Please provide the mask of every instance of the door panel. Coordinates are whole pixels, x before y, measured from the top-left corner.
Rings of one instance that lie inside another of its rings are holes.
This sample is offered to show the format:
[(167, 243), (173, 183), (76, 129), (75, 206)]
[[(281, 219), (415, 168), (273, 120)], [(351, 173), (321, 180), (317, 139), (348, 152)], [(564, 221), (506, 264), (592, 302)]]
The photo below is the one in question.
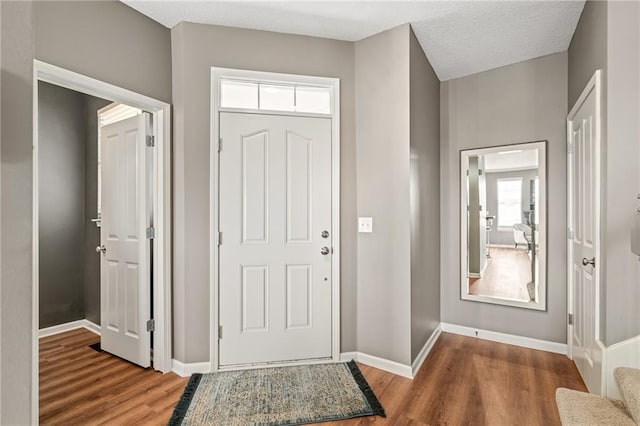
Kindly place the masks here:
[(101, 127), (102, 189), (101, 242), (103, 249), (101, 257), (101, 346), (103, 350), (145, 367), (150, 366), (150, 343), (149, 334), (146, 330), (146, 320), (150, 318), (149, 295), (150, 282), (149, 269), (149, 246), (146, 237), (147, 218), (145, 198), (146, 179), (145, 156), (145, 114), (140, 115)]
[(219, 346), (220, 366), (238, 365), (331, 357), (331, 253), (321, 255), (322, 247), (331, 247), (331, 238), (321, 238), (322, 231), (331, 231), (331, 120), (327, 118), (314, 118), (232, 113), (220, 113), (220, 136), (224, 142), (220, 156), (219, 228), (223, 235), (219, 251), (219, 266), (220, 324), (223, 330)]
[[(569, 122), (570, 148), (569, 163), (570, 171), (569, 196), (571, 200), (569, 228), (573, 230), (573, 237), (570, 241), (572, 257), (572, 292), (574, 322), (571, 336), (572, 356), (590, 392), (600, 394), (602, 385), (601, 372), (602, 353), (597, 337), (598, 290), (599, 292), (596, 253), (599, 228), (597, 221), (597, 212), (600, 207), (597, 195), (597, 175), (599, 166), (596, 162), (598, 146), (595, 130), (596, 112), (596, 91), (592, 90), (581, 105), (573, 119)], [(583, 260), (595, 259), (596, 265), (583, 264)]]

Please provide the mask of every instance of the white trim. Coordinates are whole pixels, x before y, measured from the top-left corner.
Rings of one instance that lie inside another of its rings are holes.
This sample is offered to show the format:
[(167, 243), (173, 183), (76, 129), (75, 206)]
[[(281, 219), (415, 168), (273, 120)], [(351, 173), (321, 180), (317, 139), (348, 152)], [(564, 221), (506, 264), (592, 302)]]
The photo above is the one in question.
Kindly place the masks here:
[(286, 367), (295, 366), (314, 365), (335, 363), (336, 361), (331, 358), (319, 358), (317, 359), (306, 359), (295, 361), (274, 362), (270, 362), (251, 364), (233, 365), (225, 366), (221, 366), (218, 371), (233, 371), (250, 370), (264, 368)]
[(412, 366), (403, 364), (360, 352), (346, 352), (340, 354), (340, 361), (348, 361), (353, 360), (366, 365), (398, 375), (406, 378), (413, 379)]
[(39, 338), (47, 337), (50, 336), (81, 328), (84, 328), (98, 335), (101, 335), (100, 326), (91, 321), (86, 319), (82, 319), (40, 329), (39, 328), (38, 334)]
[(442, 331), (441, 324), (439, 324), (428, 339), (423, 347), (412, 364), (412, 377), (415, 378), (427, 357), (430, 352), (440, 336)]
[[(220, 79), (225, 78), (265, 82), (306, 84), (331, 88), (332, 113), (312, 116), (331, 117), (332, 123), (332, 214), (331, 244), (333, 252), (331, 277), (332, 281), (332, 360), (337, 362), (340, 358), (340, 210), (340, 79), (333, 78), (309, 76), (212, 67), (211, 71), (210, 128), (210, 282), (210, 323), (212, 332), (210, 336), (210, 371), (219, 371), (219, 341), (217, 337), (219, 326), (219, 284), (218, 280), (219, 256), (217, 241), (219, 217), (218, 203), (219, 173), (219, 154), (216, 148), (219, 138), (219, 113), (226, 109), (220, 108), (220, 94), (218, 90)], [(253, 110), (250, 113), (263, 114), (285, 114), (281, 112)], [(290, 116), (310, 116), (310, 114), (291, 112), (285, 112)], [(301, 360), (299, 365), (309, 361)]]
[(38, 224), (38, 81), (42, 81), (90, 95), (140, 108), (153, 114), (156, 148), (153, 153), (156, 174), (154, 206), (156, 237), (153, 241), (154, 260), (153, 275), (155, 279), (153, 285), (153, 313), (156, 328), (153, 334), (154, 369), (164, 372), (171, 371), (172, 328), (171, 309), (171, 203), (171, 149), (170, 138), (171, 120), (170, 105), (164, 102), (34, 59), (33, 76), (33, 150), (32, 165), (33, 189), (32, 198), (33, 202), (32, 221), (33, 226), (32, 255), (32, 373), (31, 381), (32, 387), (32, 424), (38, 424), (39, 356), (38, 350), (39, 296), (38, 249), (39, 245)]
[(537, 167), (524, 166), (524, 167), (503, 168), (500, 168), (488, 170), (485, 167), (484, 172), (488, 174), (491, 173), (496, 173), (513, 172), (518, 171), (533, 170), (537, 170)]
[[(465, 300), (517, 307), (543, 311), (547, 311), (547, 269), (546, 271), (548, 249), (547, 240), (547, 158), (546, 148), (547, 141), (536, 141), (511, 145), (504, 145), (484, 148), (464, 150), (460, 150), (460, 179), (459, 183), (460, 223), (460, 296), (461, 300)], [(466, 185), (467, 171), (464, 161), (470, 157), (475, 155), (495, 153), (504, 150), (505, 146), (516, 149), (521, 147), (525, 149), (538, 149), (538, 170), (539, 182), (538, 207), (540, 211), (538, 229), (539, 247), (544, 249), (538, 256), (538, 302), (525, 301), (509, 298), (469, 294), (469, 281), (463, 278), (468, 276), (467, 266), (468, 262), (467, 255), (468, 250), (467, 235), (468, 226), (465, 219), (467, 215)]]
[(606, 397), (613, 399), (621, 399), (620, 393), (614, 378), (614, 370), (618, 367), (628, 367), (640, 369), (640, 335), (634, 337), (605, 348), (603, 359), (607, 362), (603, 362), (604, 377), (606, 377)]
[[(573, 184), (573, 171), (571, 149), (572, 133), (571, 129), (573, 120), (584, 102), (591, 92), (595, 90), (595, 130), (594, 163), (596, 167), (594, 182), (595, 189), (594, 202), (596, 204), (594, 221), (596, 228), (594, 235), (595, 258), (597, 262), (601, 262), (601, 212), (602, 208), (601, 189), (601, 179), (602, 161), (601, 150), (602, 144), (601, 111), (602, 107), (601, 70), (596, 70), (590, 80), (585, 87), (569, 113), (566, 121), (567, 153), (567, 194), (571, 194)], [(607, 351), (600, 339), (600, 283), (602, 278), (601, 274), (602, 268), (599, 268), (594, 275), (595, 285), (595, 340), (601, 351), (602, 363), (600, 395), (605, 395), (608, 378), (604, 376), (607, 370), (606, 361)], [(573, 245), (571, 239), (567, 237), (567, 314), (575, 314), (573, 309), (574, 303)], [(573, 326), (567, 322), (567, 356), (573, 360)], [(567, 197), (567, 223), (571, 225), (574, 206), (572, 196)]]
[(172, 367), (171, 371), (178, 375), (182, 377), (188, 377), (195, 373), (208, 373), (210, 366), (210, 362), (188, 363), (183, 363), (173, 358), (172, 363)]
[(527, 337), (508, 334), (447, 323), (441, 323), (442, 332), (445, 332), (497, 342), (533, 349), (566, 355), (567, 353), (567, 344), (536, 339)]

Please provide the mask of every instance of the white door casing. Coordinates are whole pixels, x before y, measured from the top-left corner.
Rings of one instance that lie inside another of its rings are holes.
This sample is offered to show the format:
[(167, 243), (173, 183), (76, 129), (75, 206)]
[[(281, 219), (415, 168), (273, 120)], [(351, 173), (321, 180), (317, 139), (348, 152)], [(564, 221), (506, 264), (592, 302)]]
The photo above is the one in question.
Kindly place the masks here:
[(150, 244), (145, 235), (149, 220), (147, 197), (146, 125), (146, 113), (101, 127), (102, 188), (101, 263), (101, 348), (106, 351), (144, 367), (150, 366), (150, 334), (146, 329), (146, 322), (150, 317)]
[(222, 112), (220, 116), (220, 134), (224, 149), (220, 152), (219, 228), (222, 233), (219, 249), (220, 319), (222, 334), (219, 344), (219, 363), (221, 367), (239, 365), (332, 358), (332, 258), (331, 235), (332, 229), (331, 118), (308, 117)]
[(568, 275), (569, 288), (568, 303), (568, 310), (574, 322), (568, 326), (569, 354), (574, 360), (589, 391), (598, 394), (604, 394), (602, 375), (604, 347), (599, 339), (599, 319), (600, 303), (599, 298), (600, 224), (600, 74), (598, 70), (574, 106), (568, 117), (568, 249), (569, 266)]

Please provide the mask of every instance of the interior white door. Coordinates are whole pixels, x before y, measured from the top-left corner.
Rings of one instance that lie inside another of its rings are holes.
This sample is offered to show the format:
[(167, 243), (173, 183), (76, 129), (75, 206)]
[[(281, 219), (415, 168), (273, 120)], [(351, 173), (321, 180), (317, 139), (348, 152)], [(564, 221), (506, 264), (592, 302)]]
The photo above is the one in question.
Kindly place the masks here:
[(224, 366), (323, 358), (331, 358), (331, 269), (332, 257), (331, 240), (331, 119), (224, 112), (220, 114), (220, 134), (221, 138), (219, 196), (219, 227), (222, 233), (219, 251), (219, 319), (222, 330), (219, 346), (219, 365)]
[(599, 140), (597, 133), (597, 100), (595, 86), (577, 107), (573, 116), (569, 121), (569, 187), (570, 207), (569, 211), (570, 245), (570, 268), (569, 279), (571, 279), (573, 324), (571, 328), (571, 338), (572, 356), (590, 392), (600, 394), (602, 390), (602, 352), (597, 339), (598, 334), (599, 286), (597, 247), (599, 243), (599, 211), (600, 207), (598, 186), (599, 166), (598, 160)]
[(150, 286), (149, 261), (150, 249), (146, 235), (148, 219), (146, 202), (145, 113), (101, 127), (101, 157), (102, 167), (101, 190), (102, 195), (101, 232), (101, 347), (106, 351), (144, 367), (150, 366), (150, 334), (146, 329), (146, 322), (150, 317)]

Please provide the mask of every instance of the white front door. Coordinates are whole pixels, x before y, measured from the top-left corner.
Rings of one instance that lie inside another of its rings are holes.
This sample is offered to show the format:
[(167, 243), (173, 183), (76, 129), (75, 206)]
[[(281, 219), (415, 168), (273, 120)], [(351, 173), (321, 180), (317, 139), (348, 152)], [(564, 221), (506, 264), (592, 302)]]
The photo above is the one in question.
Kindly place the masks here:
[(219, 298), (221, 334), (219, 342), (219, 365), (223, 366), (327, 358), (332, 356), (331, 335), (332, 326), (331, 279), (332, 250), (331, 245), (331, 119), (222, 112), (220, 116), (220, 133), (222, 148), (220, 153), (219, 222), (221, 237), (219, 252)]
[(146, 322), (150, 317), (150, 307), (149, 240), (145, 239), (148, 220), (146, 202), (145, 113), (101, 127), (101, 158), (102, 166), (101, 189), (102, 196), (101, 227), (101, 346), (103, 350), (145, 367), (150, 366), (150, 334), (146, 329)]
[(569, 280), (572, 291), (570, 311), (573, 315), (573, 325), (570, 329), (572, 356), (590, 393), (601, 394), (602, 351), (598, 344), (599, 276), (597, 271), (600, 266), (596, 257), (599, 240), (599, 213), (600, 206), (598, 185), (599, 169), (599, 127), (597, 87), (593, 86), (580, 98), (569, 117), (569, 196), (570, 260)]

